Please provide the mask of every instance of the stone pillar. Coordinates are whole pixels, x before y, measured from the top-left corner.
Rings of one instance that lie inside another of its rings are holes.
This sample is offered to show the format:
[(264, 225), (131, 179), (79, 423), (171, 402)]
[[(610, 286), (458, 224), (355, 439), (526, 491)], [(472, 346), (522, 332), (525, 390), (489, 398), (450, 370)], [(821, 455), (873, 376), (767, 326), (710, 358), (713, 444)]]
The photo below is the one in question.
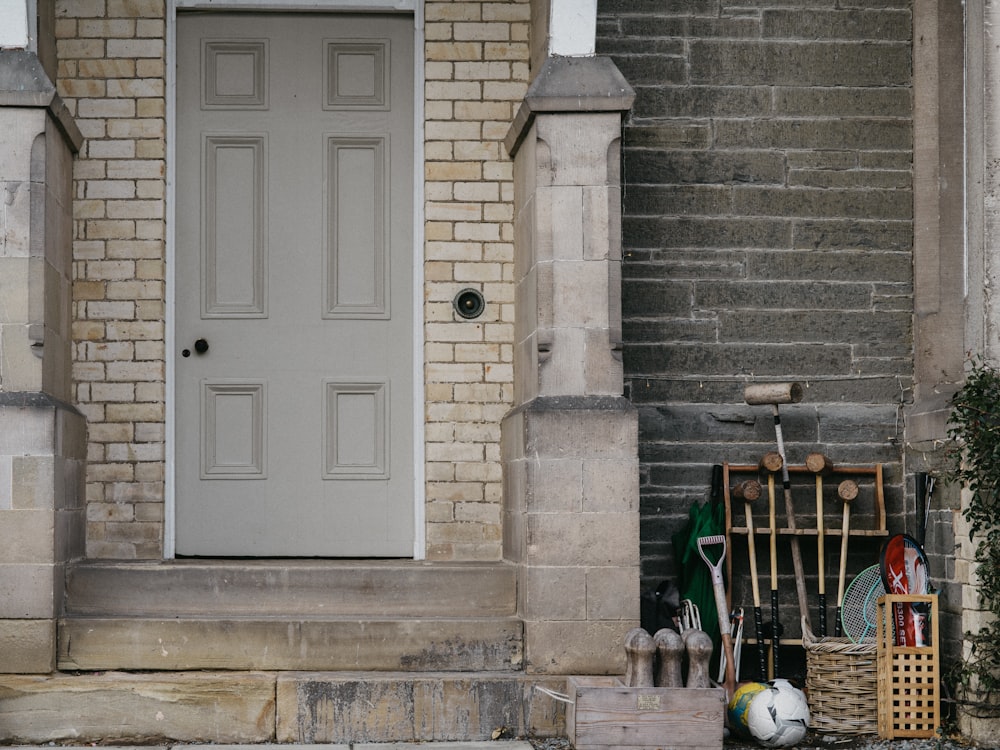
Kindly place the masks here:
[(45, 673), (55, 669), (56, 622), (61, 610), (65, 562), (83, 554), (84, 514), (83, 493), (86, 429), (84, 417), (71, 406), (72, 214), (72, 159), (83, 138), (66, 111), (35, 49), (0, 50), (0, 132), (4, 140), (0, 155), (0, 496), (0, 673)]
[[(963, 242), (956, 243), (967, 256), (956, 264), (966, 273), (948, 296), (946, 288), (939, 293), (942, 305), (950, 304), (964, 317), (965, 333), (962, 352), (982, 357), (990, 366), (1000, 366), (1000, 305), (996, 291), (1000, 275), (1000, 153), (1000, 90), (994, 85), (1000, 72), (1000, 51), (996, 46), (995, 31), (1000, 20), (1000, 4), (992, 0), (968, 0), (960, 10), (955, 2), (939, 5), (923, 0), (914, 7), (916, 11), (929, 5), (925, 12), (929, 19), (937, 22), (937, 45), (951, 52), (952, 61), (964, 51), (965, 97), (958, 103), (966, 105), (964, 122), (952, 120), (953, 138), (963, 137), (967, 172), (963, 208), (965, 221)], [(954, 578), (943, 585), (951, 607), (960, 606), (960, 624), (949, 629), (942, 626), (942, 647), (947, 659), (956, 644), (961, 644), (961, 659), (973, 658), (971, 641), (964, 637), (966, 633), (979, 634), (986, 626), (997, 627), (996, 619), (980, 595), (979, 565), (975, 560), (981, 533), (974, 538), (963, 513), (969, 502), (968, 489), (962, 489), (957, 507), (949, 508), (955, 544)], [(962, 734), (974, 741), (993, 745), (1000, 732), (1000, 717), (959, 704), (956, 721)], [(953, 246), (954, 239), (948, 243), (942, 242), (940, 251), (947, 261), (955, 264)], [(942, 119), (949, 113), (957, 119), (952, 100), (939, 106)], [(958, 371), (957, 381), (963, 378), (957, 353), (953, 369)], [(956, 87), (954, 79), (942, 82), (940, 88)], [(950, 396), (957, 388), (939, 389)], [(944, 423), (936, 436), (942, 437), (946, 429)], [(946, 69), (957, 70), (958, 62), (953, 62)], [(961, 90), (951, 94), (956, 102)], [(930, 363), (943, 369), (935, 359)], [(918, 359), (925, 349), (917, 349)], [(949, 185), (947, 175), (941, 184)], [(952, 650), (946, 646), (948, 636)]]
[(634, 94), (610, 59), (598, 57), (548, 57), (530, 88), (505, 143), (515, 160), (516, 304), (515, 343), (515, 408), (502, 420), (505, 558), (519, 565), (519, 611), (525, 626), (525, 666), (529, 672), (559, 674), (623, 673), (625, 664), (623, 639), (639, 618), (638, 428), (636, 410), (622, 395), (620, 292), (621, 255), (620, 145), (622, 113), (630, 108)]

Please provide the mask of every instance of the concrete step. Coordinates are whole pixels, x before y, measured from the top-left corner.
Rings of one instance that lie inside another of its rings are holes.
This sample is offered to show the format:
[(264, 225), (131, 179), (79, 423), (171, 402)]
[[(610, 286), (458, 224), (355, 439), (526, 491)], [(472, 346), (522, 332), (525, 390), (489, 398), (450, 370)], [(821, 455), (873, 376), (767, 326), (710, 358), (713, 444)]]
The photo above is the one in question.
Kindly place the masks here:
[(273, 743), (327, 744), (434, 741), (484, 741), (494, 737), (555, 737), (565, 733), (565, 706), (538, 688), (565, 693), (565, 677), (485, 673), (302, 673), (256, 672), (111, 672), (30, 676), (0, 675), (0, 743), (139, 744), (185, 742), (228, 744)]
[(510, 616), (516, 613), (516, 570), (505, 563), (437, 563), (408, 561), (255, 560), (178, 560), (170, 561), (85, 561), (72, 565), (67, 574), (66, 613), (71, 616), (152, 616), (183, 617), (188, 615), (313, 617), (354, 616), (434, 617), (446, 613), (452, 617), (479, 617)]
[(509, 564), (448, 564), (407, 561), (233, 560), (187, 561), (85, 561), (69, 567), (65, 612), (59, 623), (58, 668), (66, 670), (291, 670), (516, 671), (522, 667), (523, 625), (516, 615), (516, 573)]
[(522, 668), (523, 625), (517, 617), (453, 618), (310, 618), (268, 617), (222, 618), (210, 615), (203, 617), (65, 617), (59, 621), (58, 669), (65, 670), (191, 670), (202, 669), (267, 670), (482, 671), (511, 672)]

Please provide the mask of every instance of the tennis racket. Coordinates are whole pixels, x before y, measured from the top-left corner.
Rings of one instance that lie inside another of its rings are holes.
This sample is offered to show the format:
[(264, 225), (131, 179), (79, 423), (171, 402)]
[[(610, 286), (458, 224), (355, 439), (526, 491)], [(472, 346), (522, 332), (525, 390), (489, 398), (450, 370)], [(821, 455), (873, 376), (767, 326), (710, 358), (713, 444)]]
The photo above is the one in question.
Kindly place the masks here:
[[(919, 543), (912, 537), (906, 534), (897, 534), (886, 541), (880, 553), (880, 570), (882, 579), (888, 593), (895, 594), (930, 594), (931, 588), (927, 556)], [(893, 618), (895, 629), (895, 643), (901, 646), (925, 646), (929, 644), (929, 603), (894, 604)]]
[(873, 565), (860, 572), (851, 582), (845, 592), (841, 614), (841, 621), (844, 634), (854, 643), (873, 640), (875, 636), (877, 624), (877, 603), (879, 598), (886, 593), (878, 565)]

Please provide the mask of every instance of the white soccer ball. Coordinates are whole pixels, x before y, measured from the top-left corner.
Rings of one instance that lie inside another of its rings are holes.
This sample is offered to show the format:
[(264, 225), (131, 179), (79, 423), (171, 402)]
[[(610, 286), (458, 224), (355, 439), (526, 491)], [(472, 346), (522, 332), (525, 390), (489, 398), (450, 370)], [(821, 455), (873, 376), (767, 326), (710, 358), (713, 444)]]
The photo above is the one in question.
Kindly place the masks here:
[(752, 736), (762, 744), (768, 747), (785, 747), (793, 745), (801, 741), (807, 733), (809, 724), (809, 707), (804, 693), (786, 680), (778, 679), (773, 682), (771, 687), (761, 692), (753, 698), (747, 711), (747, 725)]

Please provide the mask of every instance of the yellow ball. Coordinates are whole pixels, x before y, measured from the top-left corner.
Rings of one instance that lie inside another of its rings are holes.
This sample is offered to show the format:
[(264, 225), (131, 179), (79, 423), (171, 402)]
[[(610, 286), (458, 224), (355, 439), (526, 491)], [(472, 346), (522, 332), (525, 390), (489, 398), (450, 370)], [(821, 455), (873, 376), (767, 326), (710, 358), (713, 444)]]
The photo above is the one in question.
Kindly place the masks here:
[(728, 720), (730, 730), (739, 736), (746, 738), (751, 736), (747, 721), (747, 712), (752, 700), (760, 693), (770, 688), (767, 684), (759, 682), (747, 682), (740, 685), (736, 690), (728, 706)]

